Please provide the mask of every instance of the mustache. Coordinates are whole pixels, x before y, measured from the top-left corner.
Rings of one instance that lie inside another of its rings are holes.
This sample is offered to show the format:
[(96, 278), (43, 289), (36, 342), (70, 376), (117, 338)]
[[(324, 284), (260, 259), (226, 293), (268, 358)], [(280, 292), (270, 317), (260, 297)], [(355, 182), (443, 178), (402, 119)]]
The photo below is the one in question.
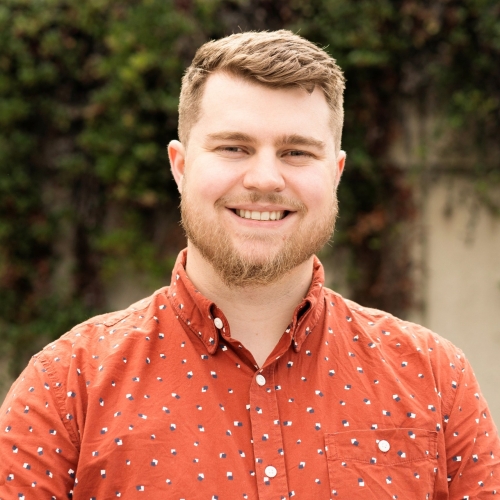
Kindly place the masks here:
[(306, 206), (301, 201), (276, 193), (264, 193), (252, 192), (246, 195), (230, 197), (223, 196), (216, 201), (214, 205), (217, 208), (223, 207), (229, 205), (261, 202), (267, 204), (283, 205), (288, 207), (294, 211), (304, 214), (308, 211)]

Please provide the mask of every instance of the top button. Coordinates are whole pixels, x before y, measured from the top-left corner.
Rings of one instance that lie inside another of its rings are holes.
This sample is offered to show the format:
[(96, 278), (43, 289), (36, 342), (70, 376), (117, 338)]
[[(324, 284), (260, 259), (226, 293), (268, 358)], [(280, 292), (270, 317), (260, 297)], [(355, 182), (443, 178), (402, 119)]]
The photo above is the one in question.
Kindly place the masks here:
[(264, 376), (260, 374), (259, 373), (256, 377), (256, 381), (259, 386), (264, 386), (266, 384), (266, 380)]
[(223, 326), (223, 321), (219, 318), (217, 316), (214, 320), (214, 324), (217, 329), (222, 329), (224, 325)]
[(378, 444), (379, 450), (385, 453), (389, 451), (390, 449), (390, 444), (389, 442), (385, 440), (381, 440)]

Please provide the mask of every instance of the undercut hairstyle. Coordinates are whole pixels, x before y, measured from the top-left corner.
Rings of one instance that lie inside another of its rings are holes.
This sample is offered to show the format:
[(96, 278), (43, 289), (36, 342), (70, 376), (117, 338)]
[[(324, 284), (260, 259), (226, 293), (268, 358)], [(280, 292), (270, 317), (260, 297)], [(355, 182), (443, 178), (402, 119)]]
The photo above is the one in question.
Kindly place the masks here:
[(331, 111), (331, 124), (336, 150), (340, 150), (343, 121), (343, 93), (345, 86), (345, 80), (342, 71), (331, 56), (322, 49), (305, 39), (287, 30), (280, 30), (268, 32), (248, 32), (238, 33), (218, 40), (207, 42), (198, 49), (191, 64), (187, 69), (183, 78), (180, 96), (178, 133), (181, 142), (187, 146), (191, 129), (200, 117), (204, 85), (211, 74), (217, 71), (225, 72), (268, 87), (277, 89), (299, 87), (310, 93), (317, 87), (321, 88)]

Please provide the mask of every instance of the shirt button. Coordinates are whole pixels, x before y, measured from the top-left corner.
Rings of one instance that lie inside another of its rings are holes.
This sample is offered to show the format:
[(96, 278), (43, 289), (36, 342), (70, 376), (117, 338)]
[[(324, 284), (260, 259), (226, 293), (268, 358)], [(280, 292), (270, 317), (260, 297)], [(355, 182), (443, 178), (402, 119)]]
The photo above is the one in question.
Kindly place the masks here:
[(389, 451), (390, 449), (390, 444), (389, 442), (385, 440), (381, 440), (378, 444), (379, 450), (385, 453)]
[(266, 476), (272, 478), (276, 476), (277, 474), (277, 469), (273, 466), (268, 466), (265, 468), (265, 472)]
[(259, 386), (264, 386), (266, 384), (266, 380), (264, 376), (260, 374), (259, 373), (256, 377), (256, 381)]
[(217, 316), (214, 320), (214, 324), (217, 329), (222, 329), (224, 325), (223, 326), (223, 321), (219, 318)]

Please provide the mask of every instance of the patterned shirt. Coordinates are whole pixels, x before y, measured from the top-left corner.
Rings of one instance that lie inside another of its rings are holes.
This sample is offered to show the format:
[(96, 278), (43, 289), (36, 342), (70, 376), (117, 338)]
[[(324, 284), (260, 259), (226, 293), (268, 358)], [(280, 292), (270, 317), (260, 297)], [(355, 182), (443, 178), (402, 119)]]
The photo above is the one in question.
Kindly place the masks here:
[(173, 499), (351, 499), (486, 499), (500, 491), (500, 447), (497, 432), (473, 373), (462, 352), (446, 340), (424, 328), (376, 310), (364, 308), (323, 287), (323, 268), (316, 258), (310, 292), (296, 309), (290, 324), (263, 366), (258, 368), (251, 353), (230, 335), (230, 327), (222, 311), (195, 289), (184, 271), (185, 250), (175, 264), (171, 284), (124, 311), (98, 316), (79, 325), (34, 356), (9, 393), (0, 411), (0, 499)]

